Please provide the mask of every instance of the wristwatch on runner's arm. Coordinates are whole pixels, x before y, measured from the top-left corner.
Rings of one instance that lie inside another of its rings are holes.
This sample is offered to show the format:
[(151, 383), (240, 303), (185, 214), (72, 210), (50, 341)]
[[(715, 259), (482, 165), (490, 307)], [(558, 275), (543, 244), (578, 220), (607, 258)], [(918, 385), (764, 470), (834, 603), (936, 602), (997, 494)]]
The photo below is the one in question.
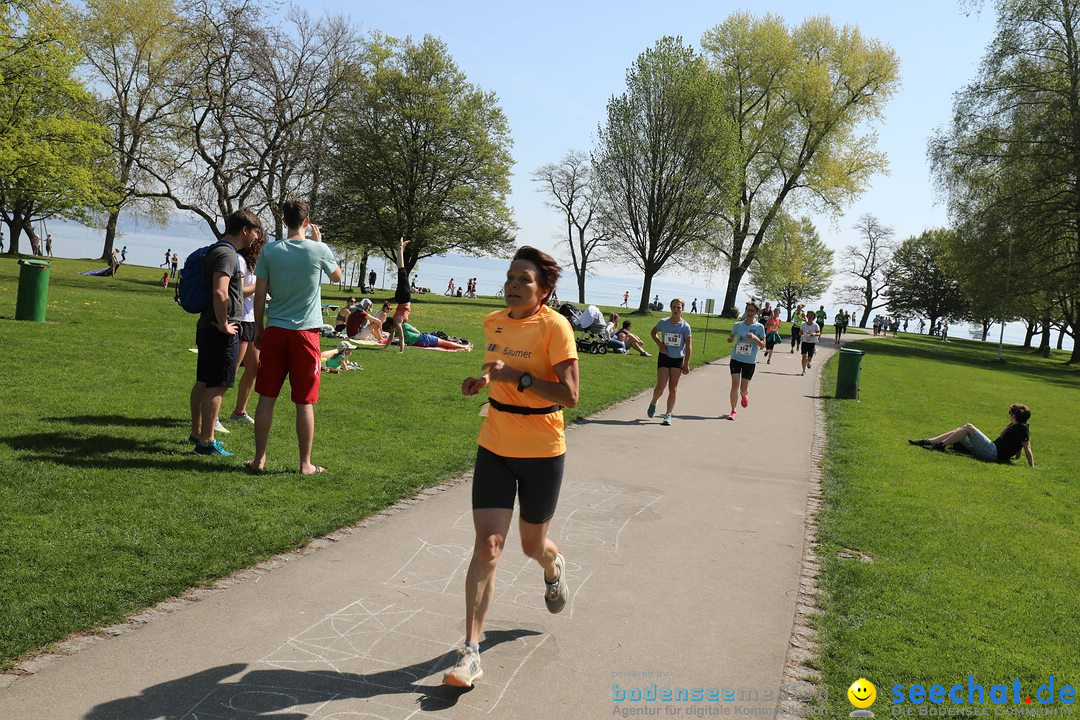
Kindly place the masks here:
[(521, 374), (517, 388), (518, 392), (523, 392), (533, 384), (533, 378), (530, 373), (526, 372)]

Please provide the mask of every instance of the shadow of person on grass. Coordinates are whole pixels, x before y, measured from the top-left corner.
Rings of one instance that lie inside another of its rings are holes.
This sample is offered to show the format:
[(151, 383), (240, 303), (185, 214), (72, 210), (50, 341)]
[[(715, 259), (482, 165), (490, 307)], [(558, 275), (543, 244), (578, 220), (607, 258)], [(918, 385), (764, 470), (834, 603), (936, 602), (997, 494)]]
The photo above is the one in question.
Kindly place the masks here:
[[(197, 673), (146, 688), (137, 696), (122, 698), (99, 704), (84, 716), (84, 720), (179, 720), (196, 718), (231, 719), (272, 718), (276, 720), (305, 720), (310, 716), (296, 706), (316, 706), (349, 699), (369, 699), (392, 695), (417, 694), (416, 702), (423, 711), (438, 711), (453, 707), (467, 690), (441, 685), (440, 678), (432, 680), (436, 684), (421, 684), (422, 680), (452, 667), (457, 653), (452, 651), (405, 667), (362, 674), (335, 672), (331, 669), (302, 671), (274, 668), (251, 670), (234, 682), (224, 681), (248, 669), (247, 663), (237, 663), (210, 668)], [(537, 631), (519, 629), (489, 631), (481, 645), (481, 652), (524, 637), (539, 635)], [(366, 717), (380, 718), (379, 708), (374, 707)]]
[(89, 415), (59, 416), (43, 418), (44, 422), (77, 425), (140, 427), (159, 427), (164, 428), (187, 427), (188, 421), (172, 417), (132, 417), (116, 414), (103, 414), (99, 415)]
[(54, 464), (74, 468), (86, 468), (188, 470), (204, 472), (240, 472), (241, 466), (211, 462), (193, 455), (189, 444), (158, 440), (149, 440), (102, 433), (80, 433), (69, 431), (59, 431), (0, 437), (0, 442), (19, 453), (19, 460)]

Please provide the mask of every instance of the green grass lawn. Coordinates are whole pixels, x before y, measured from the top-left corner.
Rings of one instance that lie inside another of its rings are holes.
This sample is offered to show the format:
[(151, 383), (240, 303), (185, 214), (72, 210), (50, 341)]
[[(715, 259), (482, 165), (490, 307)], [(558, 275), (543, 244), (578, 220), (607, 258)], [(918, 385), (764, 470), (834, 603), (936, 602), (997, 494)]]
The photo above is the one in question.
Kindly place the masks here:
[[(324, 377), (316, 417), (315, 460), (332, 471), (315, 479), (299, 477), (292, 404), (285, 393), (278, 405), (266, 476), (253, 477), (241, 471), (240, 464), (253, 450), (252, 427), (238, 426), (221, 439), (238, 455), (230, 459), (195, 456), (188, 444), (188, 396), (195, 373), (194, 316), (183, 312), (160, 285), (160, 269), (124, 267), (117, 278), (79, 276), (76, 271), (100, 267), (100, 262), (57, 260), (53, 267), (46, 324), (13, 321), (18, 269), (13, 259), (0, 258), (0, 344), (0, 394), (11, 405), (0, 419), (0, 669), (53, 641), (123, 619), (130, 613), (357, 521), (426, 486), (434, 485), (470, 467), (474, 455), (481, 399), (460, 396), (461, 378), (477, 374), (482, 354), (360, 349), (352, 354), (365, 371)], [(655, 360), (631, 355), (582, 356), (581, 404), (565, 414), (569, 423), (637, 392), (655, 382)], [(418, 295), (412, 320), (422, 331), (442, 330), (480, 342), (482, 317), (503, 303), (491, 298), (471, 300)], [(703, 317), (691, 316), (698, 362), (726, 352), (730, 322), (712, 318), (706, 342)], [(637, 333), (646, 338), (654, 320), (630, 315)], [(324, 289), (324, 301), (341, 301), (347, 294)], [(226, 395), (222, 416), (231, 411), (234, 393)]]
[[(969, 674), (986, 687), (1019, 678), (1027, 696), (1054, 676), (1056, 685), (1080, 685), (1080, 563), (1080, 475), (1077, 470), (1080, 408), (1080, 369), (1064, 367), (1065, 353), (1045, 360), (1012, 348), (1003, 364), (995, 363), (996, 345), (958, 339), (948, 342), (911, 336), (851, 344), (864, 351), (861, 402), (825, 399), (828, 433), (823, 485), (827, 503), (820, 532), (825, 612), (820, 623), (823, 649), (819, 664), (828, 689), (830, 717), (842, 717), (852, 710), (845, 693), (852, 682), (862, 676), (877, 685), (878, 701), (872, 709), (880, 717), (890, 714), (892, 686), (966, 683)], [(1031, 471), (1023, 459), (1008, 465), (980, 463), (965, 455), (933, 452), (907, 445), (907, 438), (924, 438), (971, 421), (993, 439), (1008, 422), (1007, 407), (1020, 401), (1032, 408), (1032, 442), (1037, 468)], [(836, 358), (825, 367), (824, 394), (831, 395), (835, 386)], [(869, 554), (873, 563), (837, 558), (843, 547)]]

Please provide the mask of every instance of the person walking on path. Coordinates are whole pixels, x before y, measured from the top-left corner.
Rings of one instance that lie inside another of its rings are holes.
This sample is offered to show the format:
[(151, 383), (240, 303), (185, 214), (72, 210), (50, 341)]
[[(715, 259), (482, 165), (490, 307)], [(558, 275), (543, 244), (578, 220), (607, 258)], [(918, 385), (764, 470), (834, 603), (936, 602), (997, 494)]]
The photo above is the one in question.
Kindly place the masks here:
[(767, 364), (771, 364), (771, 361), (775, 346), (783, 341), (779, 331), (782, 321), (780, 315), (781, 311), (778, 305), (773, 311), (771, 316), (764, 319), (766, 356)]
[[(178, 255), (174, 252), (171, 257), (171, 267), (170, 278), (174, 280), (178, 271)], [(261, 231), (260, 234), (261, 237)]]
[(232, 456), (215, 437), (222, 397), (234, 383), (239, 351), (240, 324), (243, 313), (242, 275), (236, 254), (263, 234), (262, 224), (252, 212), (246, 208), (234, 212), (226, 218), (226, 235), (206, 252), (202, 262), (202, 284), (209, 290), (210, 302), (201, 314), (197, 323), (196, 340), (198, 351), (196, 382), (191, 391), (192, 429), (190, 440), (194, 441), (194, 450), (197, 454)]
[(801, 350), (801, 326), (805, 319), (804, 304), (799, 304), (792, 316), (791, 323), (791, 348), (790, 353), (794, 354), (797, 349)]
[(821, 333), (821, 328), (816, 321), (816, 313), (811, 311), (806, 314), (806, 320), (801, 327), (802, 344), (801, 353), (802, 375), (805, 375), (806, 370), (812, 368), (812, 362)]
[(448, 284), (447, 290), (444, 294), (448, 296), (453, 296), (455, 291), (455, 285), (454, 280), (455, 279), (451, 278)]
[[(324, 272), (332, 283), (340, 283), (344, 277), (332, 252), (322, 241), (319, 227), (309, 222), (309, 207), (306, 202), (294, 199), (283, 204), (283, 215), (288, 231), (287, 239), (264, 246), (255, 269), (256, 283), (254, 311), (255, 321), (254, 342), (261, 352), (255, 390), (260, 396), (255, 415), (255, 455), (244, 466), (258, 473), (265, 469), (267, 448), (275, 404), (287, 375), (290, 382), (292, 399), (296, 408), (296, 424), (301, 474), (306, 475), (326, 471), (311, 462), (314, 433), (314, 405), (318, 399), (321, 360), (320, 331), (322, 324), (320, 284)], [(273, 287), (273, 301), (266, 311), (267, 290)], [(310, 227), (311, 239), (305, 239), (305, 230)]]
[(819, 308), (815, 315), (816, 322), (818, 323), (821, 330), (824, 331), (827, 321), (827, 315), (823, 303)]
[(672, 313), (670, 317), (660, 320), (651, 331), (651, 337), (659, 348), (658, 357), (657, 381), (647, 413), (650, 418), (654, 416), (657, 402), (663, 394), (666, 386), (668, 392), (666, 410), (661, 425), (670, 426), (676, 400), (678, 383), (682, 375), (690, 373), (690, 363), (692, 352), (692, 333), (690, 325), (683, 319), (684, 301), (680, 298), (673, 298), (670, 307)]
[(845, 327), (843, 310), (839, 310), (834, 319), (834, 344), (838, 345), (841, 343), (842, 337)]
[(237, 391), (236, 402), (228, 420), (254, 424), (254, 418), (247, 413), (247, 405), (254, 387), (259, 363), (259, 350), (254, 341), (255, 318), (254, 313), (254, 294), (256, 289), (257, 279), (254, 273), (265, 240), (260, 236), (257, 240), (251, 243), (238, 254), (243, 276), (243, 313), (241, 321), (241, 341), (238, 359), (238, 370), (241, 365), (244, 369)]
[(562, 408), (576, 406), (579, 392), (579, 367), (573, 331), (564, 318), (545, 304), (562, 271), (551, 256), (528, 246), (518, 249), (508, 271), (504, 287), (507, 310), (492, 311), (484, 320), (486, 354), (482, 376), (463, 380), (461, 394), (471, 397), (488, 387), (489, 409), (480, 431), (471, 491), (475, 542), (465, 584), (465, 641), (454, 666), (444, 674), (443, 684), (468, 688), (483, 676), (478, 646), (495, 591), (495, 572), (509, 532), (516, 496), (520, 506), (519, 527), (523, 552), (543, 567), (545, 603), (550, 613), (559, 613), (565, 606), (569, 595), (564, 557), (547, 533), (557, 505), (565, 462), (565, 443)]
[(736, 406), (741, 394), (741, 405), (745, 408), (749, 405), (748, 393), (749, 385), (756, 368), (756, 357), (759, 349), (766, 347), (765, 337), (766, 328), (755, 319), (759, 308), (752, 302), (746, 306), (743, 320), (736, 322), (727, 341), (735, 344), (729, 361), (731, 382), (729, 397), (731, 408), (728, 418), (734, 421), (737, 416)]

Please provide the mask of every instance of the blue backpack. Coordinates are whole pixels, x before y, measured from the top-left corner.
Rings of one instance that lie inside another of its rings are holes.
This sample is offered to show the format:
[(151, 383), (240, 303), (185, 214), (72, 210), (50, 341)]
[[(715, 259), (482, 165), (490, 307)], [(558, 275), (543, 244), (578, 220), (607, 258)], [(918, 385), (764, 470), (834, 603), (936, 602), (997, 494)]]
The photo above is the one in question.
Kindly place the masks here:
[(187, 257), (180, 272), (179, 282), (175, 291), (174, 299), (185, 311), (195, 314), (201, 314), (210, 304), (210, 288), (204, 284), (203, 265), (204, 258), (209, 250), (221, 244), (230, 244), (223, 241), (219, 242), (197, 249)]

